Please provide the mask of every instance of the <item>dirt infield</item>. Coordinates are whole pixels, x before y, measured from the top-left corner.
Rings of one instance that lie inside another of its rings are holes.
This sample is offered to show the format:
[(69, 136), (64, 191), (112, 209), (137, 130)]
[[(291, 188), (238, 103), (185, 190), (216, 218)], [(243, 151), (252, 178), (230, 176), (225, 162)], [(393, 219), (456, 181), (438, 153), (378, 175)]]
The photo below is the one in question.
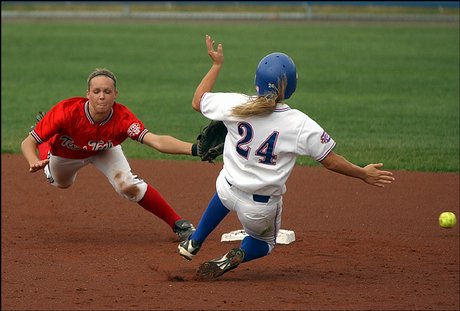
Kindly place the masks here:
[[(455, 310), (459, 310), (459, 225), (452, 229), (441, 229), (436, 220), (441, 211), (450, 210), (459, 215), (459, 173), (434, 174), (396, 171), (396, 183), (382, 189), (328, 171), (322, 168), (296, 167), (287, 185), (289, 191), (285, 194), (282, 229), (295, 230), (296, 241), (289, 245), (278, 245), (270, 256), (244, 264), (212, 282), (194, 281), (193, 275), (200, 262), (221, 255), (239, 242), (220, 242), (221, 234), (241, 228), (235, 214), (230, 214), (209, 237), (199, 254), (189, 263), (178, 255), (176, 237), (166, 224), (137, 205), (119, 197), (102, 175), (93, 167), (86, 167), (80, 171), (75, 184), (64, 191), (47, 185), (43, 173), (29, 174), (25, 160), (20, 155), (2, 155), (2, 310)], [(134, 172), (157, 188), (178, 212), (196, 225), (214, 190), (214, 181), (222, 164), (190, 162), (130, 160)]]

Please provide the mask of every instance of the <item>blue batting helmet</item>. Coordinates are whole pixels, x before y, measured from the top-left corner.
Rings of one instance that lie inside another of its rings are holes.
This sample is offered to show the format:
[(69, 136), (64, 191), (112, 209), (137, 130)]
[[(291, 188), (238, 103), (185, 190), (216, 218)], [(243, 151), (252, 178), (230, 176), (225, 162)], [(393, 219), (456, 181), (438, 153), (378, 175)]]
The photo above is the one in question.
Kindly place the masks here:
[(263, 96), (271, 92), (277, 92), (278, 85), (285, 75), (287, 84), (285, 88), (284, 96), (281, 95), (283, 99), (288, 99), (294, 92), (296, 88), (297, 78), (296, 67), (294, 62), (288, 55), (279, 52), (275, 52), (264, 57), (259, 63), (256, 70), (255, 79), (256, 90), (259, 96)]

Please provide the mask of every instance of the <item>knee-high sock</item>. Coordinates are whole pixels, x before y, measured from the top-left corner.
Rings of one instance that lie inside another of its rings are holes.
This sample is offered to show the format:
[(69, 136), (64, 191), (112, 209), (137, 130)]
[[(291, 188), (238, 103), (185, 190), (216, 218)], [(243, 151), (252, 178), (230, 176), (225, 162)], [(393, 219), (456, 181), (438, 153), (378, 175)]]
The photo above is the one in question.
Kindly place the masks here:
[(141, 206), (148, 211), (152, 213), (164, 221), (172, 228), (173, 228), (175, 222), (181, 218), (174, 210), (166, 201), (162, 196), (156, 189), (149, 185), (148, 184), (147, 190), (144, 196), (138, 203)]
[(223, 205), (218, 196), (217, 193), (215, 193), (208, 205), (195, 231), (190, 238), (200, 243), (203, 243), (207, 237), (217, 226), (225, 217), (230, 211)]
[(250, 261), (267, 255), (269, 251), (269, 248), (268, 243), (260, 240), (258, 240), (250, 236), (246, 236), (243, 240), (240, 247), (244, 250), (245, 254), (243, 261), (244, 262)]

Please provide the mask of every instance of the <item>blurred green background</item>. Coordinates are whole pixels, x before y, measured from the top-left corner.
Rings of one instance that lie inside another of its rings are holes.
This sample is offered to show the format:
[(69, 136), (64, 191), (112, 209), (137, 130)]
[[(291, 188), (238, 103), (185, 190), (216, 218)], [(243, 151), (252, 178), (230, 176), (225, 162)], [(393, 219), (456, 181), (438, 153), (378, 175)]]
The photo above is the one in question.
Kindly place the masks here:
[[(122, 20), (2, 19), (2, 153), (18, 153), (38, 110), (45, 111), (62, 99), (85, 94), (87, 76), (95, 67), (107, 67), (117, 74), (120, 94), (118, 101), (128, 106), (153, 133), (172, 135), (185, 141), (194, 141), (198, 132), (208, 121), (190, 107), (195, 88), (211, 65), (205, 46), (205, 34), (210, 34), (217, 43), (224, 43), (225, 64), (214, 90), (254, 93), (254, 73), (259, 60), (268, 53), (278, 51), (289, 54), (296, 63), (299, 76), (297, 91), (286, 103), (304, 112), (319, 123), (337, 142), (336, 151), (358, 165), (384, 161), (386, 169), (459, 172), (459, 25), (450, 23), (404, 23), (269, 21), (226, 21)], [(198, 160), (192, 157), (165, 155), (127, 139), (123, 145), (128, 158)], [(298, 165), (318, 165), (310, 159), (298, 158)]]

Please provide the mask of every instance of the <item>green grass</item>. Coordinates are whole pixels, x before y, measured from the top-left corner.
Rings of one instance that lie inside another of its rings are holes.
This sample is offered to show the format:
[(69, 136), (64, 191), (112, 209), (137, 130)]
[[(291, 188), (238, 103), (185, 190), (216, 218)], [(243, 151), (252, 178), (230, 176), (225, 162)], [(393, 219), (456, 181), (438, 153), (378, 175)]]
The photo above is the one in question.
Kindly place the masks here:
[[(130, 107), (152, 132), (163, 134), (169, 134), (188, 141), (194, 140), (200, 127), (208, 123), (205, 118), (192, 110), (190, 103), (196, 86), (211, 65), (204, 43), (204, 35), (209, 32), (217, 42), (223, 42), (226, 61), (214, 91), (254, 92), (253, 79), (256, 65), (263, 56), (274, 51), (284, 52), (292, 56), (296, 63), (299, 75), (297, 91), (287, 103), (303, 111), (322, 125), (337, 142), (336, 151), (359, 165), (375, 162), (384, 162), (387, 169), (459, 172), (459, 25), (406, 25), (241, 22), (236, 23), (202, 22), (159, 22), (151, 23), (2, 21), (2, 153), (17, 153), (37, 111), (46, 110), (61, 99), (85, 94), (87, 74), (97, 67), (107, 67), (118, 75), (120, 95), (118, 101)], [(190, 157), (165, 155), (149, 148), (127, 140), (124, 145), (127, 156), (132, 158), (191, 159)], [(317, 165), (309, 158), (299, 158), (298, 163), (304, 165)]]

